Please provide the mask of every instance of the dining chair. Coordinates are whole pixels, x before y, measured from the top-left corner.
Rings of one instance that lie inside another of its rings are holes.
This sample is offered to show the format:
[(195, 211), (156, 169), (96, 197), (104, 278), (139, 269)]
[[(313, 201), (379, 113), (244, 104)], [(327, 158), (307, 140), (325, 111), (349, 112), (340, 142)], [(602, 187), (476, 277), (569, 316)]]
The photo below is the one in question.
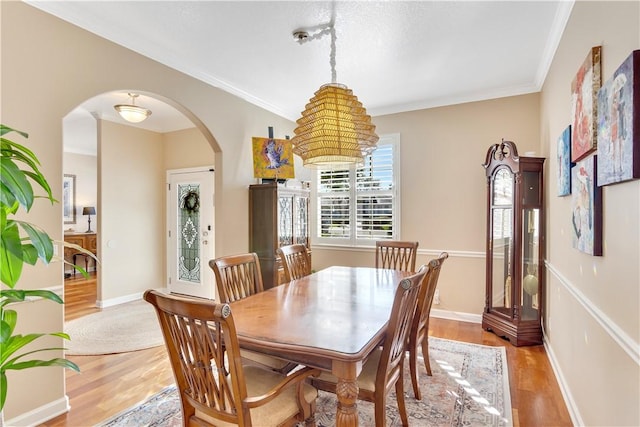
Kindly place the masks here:
[[(431, 273), (428, 266), (424, 265), (419, 268), (418, 272), (401, 280), (397, 287), (386, 332), (382, 341), (383, 345), (376, 348), (367, 359), (357, 379), (359, 388), (358, 399), (374, 403), (375, 419), (375, 426), (381, 427), (385, 425), (386, 410), (386, 398), (391, 389), (395, 386), (398, 408), (403, 426), (408, 426), (408, 418), (404, 399), (403, 370), (407, 336), (416, 307), (418, 295), (425, 278)], [(316, 389), (336, 393), (337, 378), (330, 373), (322, 372), (317, 378), (309, 377), (310, 382)]]
[(263, 284), (259, 260), (257, 254), (253, 253), (247, 253), (220, 257), (209, 261), (209, 265), (214, 271), (218, 293), (221, 302), (225, 303), (229, 303), (263, 291)]
[(414, 272), (415, 270), (417, 250), (419, 243), (414, 241), (388, 241), (382, 240), (376, 242), (375, 268), (383, 268)]
[(293, 244), (280, 247), (276, 250), (276, 252), (282, 263), (285, 275), (285, 281), (288, 282), (311, 274), (311, 264), (309, 254), (306, 245), (302, 244)]
[(182, 297), (147, 289), (143, 299), (154, 306), (161, 328), (179, 393), (184, 426), (227, 426), (231, 425), (248, 426), (254, 425), (267, 426), (291, 425), (298, 421), (304, 421), (309, 425), (314, 425), (317, 390), (305, 381), (311, 375), (317, 375), (318, 371), (311, 368), (303, 368), (287, 376), (249, 365), (243, 366), (231, 307), (227, 304), (220, 304), (210, 300)]
[(421, 347), (427, 375), (432, 375), (430, 364), (428, 343), (429, 335), (429, 323), (430, 313), (436, 288), (442, 265), (448, 257), (448, 252), (442, 252), (438, 258), (432, 260), (428, 263), (430, 274), (426, 277), (418, 298), (415, 315), (414, 315), (409, 333), (409, 338), (407, 344), (407, 349), (409, 353), (409, 365), (414, 395), (416, 399), (421, 400), (422, 398), (418, 380), (418, 348)]
[[(209, 266), (213, 269), (220, 302), (225, 303), (230, 303), (264, 291), (258, 255), (254, 253), (247, 253), (220, 257), (209, 261)], [(250, 362), (266, 367), (280, 373), (288, 373), (298, 365), (296, 364), (257, 352), (242, 349), (240, 354)]]

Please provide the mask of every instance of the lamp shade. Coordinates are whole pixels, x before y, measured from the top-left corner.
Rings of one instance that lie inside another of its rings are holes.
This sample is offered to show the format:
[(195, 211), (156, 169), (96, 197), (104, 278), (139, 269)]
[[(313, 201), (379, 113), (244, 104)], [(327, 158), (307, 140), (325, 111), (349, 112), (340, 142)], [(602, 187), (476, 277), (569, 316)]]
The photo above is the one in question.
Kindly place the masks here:
[(119, 114), (122, 118), (129, 122), (134, 123), (138, 123), (143, 121), (153, 113), (148, 109), (135, 105), (136, 98), (138, 98), (140, 94), (132, 93), (128, 93), (128, 95), (131, 99), (131, 104), (119, 104), (114, 106), (114, 108)]
[(96, 213), (95, 207), (91, 206), (89, 207), (83, 207), (83, 211), (82, 214), (85, 215), (95, 215)]
[(318, 169), (355, 164), (362, 165), (364, 157), (374, 151), (379, 138), (375, 131), (375, 126), (371, 122), (371, 118), (351, 90), (344, 85), (336, 83), (322, 85), (306, 106), (301, 118), (297, 120), (298, 127), (294, 131), (295, 135), (292, 139), (293, 152), (302, 158), (304, 166)]
[(151, 111), (147, 109), (133, 105), (123, 104), (113, 106), (120, 115), (123, 118), (127, 121), (133, 123), (138, 123), (144, 121), (150, 114), (151, 116)]

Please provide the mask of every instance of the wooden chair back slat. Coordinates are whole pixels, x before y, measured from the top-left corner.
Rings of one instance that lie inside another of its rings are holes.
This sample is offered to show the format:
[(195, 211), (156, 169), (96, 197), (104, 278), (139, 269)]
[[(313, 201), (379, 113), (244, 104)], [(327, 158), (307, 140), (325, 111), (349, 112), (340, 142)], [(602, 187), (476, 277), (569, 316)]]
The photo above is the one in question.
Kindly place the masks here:
[(293, 244), (280, 247), (276, 251), (283, 265), (285, 276), (285, 281), (288, 282), (311, 274), (311, 264), (306, 245), (302, 244)]
[(210, 267), (214, 270), (217, 289), (221, 303), (230, 303), (263, 291), (263, 283), (258, 256), (254, 253), (231, 255), (218, 258), (209, 261)]
[(418, 242), (408, 241), (376, 241), (376, 253), (375, 264), (376, 268), (382, 268), (391, 269), (414, 272), (415, 270)]

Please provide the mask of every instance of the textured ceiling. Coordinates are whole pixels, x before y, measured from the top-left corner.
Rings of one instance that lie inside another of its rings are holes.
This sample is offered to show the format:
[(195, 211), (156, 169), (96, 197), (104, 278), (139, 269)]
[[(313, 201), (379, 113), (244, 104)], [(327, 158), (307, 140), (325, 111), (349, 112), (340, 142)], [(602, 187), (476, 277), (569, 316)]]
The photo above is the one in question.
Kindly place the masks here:
[[(569, 1), (343, 1), (330, 2), (296, 1), (28, 1), (29, 4), (289, 119), (296, 120), (313, 93), (323, 84), (331, 81), (330, 37), (326, 35), (302, 44), (295, 42), (293, 31), (302, 28), (310, 30), (334, 21), (336, 36), (336, 63), (337, 81), (351, 88), (372, 116), (535, 92), (540, 90), (573, 4)], [(154, 100), (141, 98), (138, 103), (155, 111), (142, 126), (161, 132), (183, 127), (185, 118), (166, 119), (176, 113)], [(94, 99), (82, 106), (82, 110), (99, 114), (109, 120), (116, 120), (113, 109), (114, 100), (126, 101), (126, 94), (111, 94), (111, 99)]]

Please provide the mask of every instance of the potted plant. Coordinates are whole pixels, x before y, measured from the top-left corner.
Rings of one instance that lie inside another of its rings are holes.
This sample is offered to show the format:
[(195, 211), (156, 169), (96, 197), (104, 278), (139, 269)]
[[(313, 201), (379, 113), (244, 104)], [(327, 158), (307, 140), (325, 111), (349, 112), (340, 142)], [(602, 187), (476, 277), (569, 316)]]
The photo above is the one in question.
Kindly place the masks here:
[[(24, 335), (15, 333), (18, 316), (16, 311), (10, 308), (10, 304), (34, 298), (42, 298), (62, 304), (63, 300), (54, 291), (44, 290), (26, 290), (16, 289), (24, 264), (35, 265), (39, 260), (48, 265), (54, 258), (54, 242), (45, 231), (35, 225), (13, 218), (20, 209), (29, 212), (36, 198), (47, 198), (52, 204), (57, 202), (47, 181), (40, 170), (40, 162), (34, 153), (25, 146), (5, 138), (6, 134), (13, 132), (27, 138), (28, 134), (0, 124), (1, 148), (0, 191), (0, 266), (2, 287), (0, 291), (0, 426), (3, 425), (3, 410), (7, 395), (8, 386), (6, 372), (10, 370), (20, 370), (46, 366), (59, 366), (79, 371), (79, 367), (74, 363), (61, 357), (45, 360), (31, 358), (33, 354), (64, 348), (45, 348), (26, 350), (27, 345), (46, 335), (69, 339), (68, 335), (62, 332), (54, 333), (29, 333)], [(91, 253), (75, 245), (64, 244), (95, 258)], [(35, 195), (33, 183), (38, 190), (43, 190), (45, 195)], [(75, 266), (85, 277), (87, 273), (82, 268)]]

